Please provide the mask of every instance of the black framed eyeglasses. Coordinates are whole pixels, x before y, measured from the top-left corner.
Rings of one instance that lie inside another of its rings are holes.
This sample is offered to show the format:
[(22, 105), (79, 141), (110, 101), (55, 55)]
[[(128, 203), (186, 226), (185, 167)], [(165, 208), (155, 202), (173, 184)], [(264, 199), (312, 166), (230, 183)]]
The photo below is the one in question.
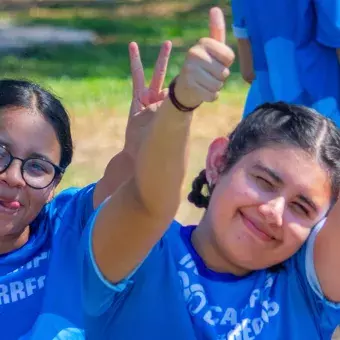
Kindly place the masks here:
[(23, 159), (15, 157), (8, 151), (6, 147), (0, 145), (0, 174), (4, 173), (10, 166), (15, 159), (21, 161), (21, 173), (24, 180), (29, 187), (36, 189), (43, 189), (47, 187), (54, 181), (56, 177), (60, 176), (64, 173), (65, 169), (56, 165), (49, 161), (44, 159), (34, 157)]

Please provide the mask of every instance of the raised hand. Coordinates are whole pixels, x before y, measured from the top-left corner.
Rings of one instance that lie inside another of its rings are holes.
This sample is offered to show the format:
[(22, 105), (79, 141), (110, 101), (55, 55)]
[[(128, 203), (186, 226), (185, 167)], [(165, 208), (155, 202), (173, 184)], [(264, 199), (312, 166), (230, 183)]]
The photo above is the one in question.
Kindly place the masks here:
[[(152, 104), (143, 109), (152, 100), (163, 99), (162, 88), (168, 56), (168, 53), (161, 54), (156, 67), (155, 76), (151, 88), (145, 91), (143, 70), (136, 45), (132, 44), (130, 48), (131, 62), (134, 96), (126, 138), (126, 149), (132, 156), (135, 161), (130, 167), (133, 176), (125, 181), (104, 206), (96, 221), (93, 239), (93, 247), (97, 264), (106, 278), (113, 282), (119, 282), (137, 267), (163, 235), (174, 216), (180, 203), (181, 190), (187, 164), (189, 137), (193, 114), (181, 112), (174, 103), (172, 96), (165, 99), (158, 108), (156, 114), (151, 110)], [(185, 64), (175, 84), (175, 95), (181, 104), (190, 107), (205, 101), (214, 100), (229, 73), (228, 69), (234, 58), (233, 52), (224, 43), (223, 15), (219, 9), (213, 9), (210, 14), (210, 38), (205, 38), (189, 51)], [(151, 125), (149, 119), (154, 117)]]
[(233, 63), (235, 56), (232, 50), (225, 44), (226, 34), (225, 24), (223, 12), (218, 8), (213, 8), (210, 12), (210, 21), (209, 25), (210, 31), (210, 37), (200, 39), (199, 43), (190, 49), (187, 55), (185, 63), (177, 80), (175, 88), (175, 93), (178, 101), (183, 105), (189, 107), (194, 107), (202, 102), (211, 102), (217, 99), (220, 90), (229, 74), (229, 66)]
[(166, 75), (167, 67), (172, 47), (172, 43), (170, 41), (166, 41), (162, 45), (155, 67), (152, 79), (149, 87), (146, 87), (143, 67), (138, 46), (135, 42), (130, 43), (129, 47), (130, 63), (132, 77), (133, 91), (133, 96), (126, 131), (124, 150), (129, 153), (132, 158), (135, 158), (140, 144), (146, 129), (153, 117), (157, 108), (167, 95), (167, 89), (163, 89), (164, 80)]
[(171, 41), (166, 41), (162, 45), (155, 67), (152, 79), (149, 87), (146, 87), (143, 67), (138, 46), (135, 42), (130, 43), (129, 47), (130, 63), (133, 87), (133, 98), (130, 113), (132, 115), (140, 111), (149, 105), (159, 102), (165, 98), (167, 91), (163, 89), (164, 80), (166, 75), (167, 67), (172, 47)]

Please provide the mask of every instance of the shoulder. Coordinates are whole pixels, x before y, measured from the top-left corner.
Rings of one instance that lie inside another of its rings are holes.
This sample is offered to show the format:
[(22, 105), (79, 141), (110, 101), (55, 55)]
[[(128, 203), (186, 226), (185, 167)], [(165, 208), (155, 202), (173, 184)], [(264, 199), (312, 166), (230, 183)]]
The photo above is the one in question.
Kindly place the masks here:
[(67, 208), (68, 208), (70, 204), (77, 204), (84, 200), (89, 201), (92, 203), (93, 199), (93, 195), (95, 184), (91, 184), (87, 186), (82, 188), (75, 187), (71, 187), (62, 191), (46, 206), (47, 210), (51, 211), (59, 215)]
[(62, 221), (64, 225), (66, 221), (75, 222), (80, 222), (78, 223), (74, 223), (83, 226), (85, 225), (87, 220), (94, 210), (93, 205), (93, 193), (95, 188), (95, 184), (91, 184), (83, 188), (72, 187), (62, 191), (50, 202), (45, 205), (36, 219), (35, 223), (47, 223), (56, 231), (61, 223)]
[(173, 220), (169, 225), (167, 231), (153, 249), (152, 252), (157, 252), (164, 248), (170, 249), (171, 253), (175, 253), (182, 252), (183, 248), (187, 248), (187, 239), (190, 239), (191, 232), (193, 227), (187, 226), (183, 226), (179, 221)]
[(165, 240), (171, 240), (180, 236), (182, 228), (184, 228), (182, 224), (179, 222), (175, 220), (173, 220), (170, 224), (167, 230), (162, 239)]
[(67, 204), (74, 200), (78, 200), (85, 197), (85, 196), (89, 196), (93, 197), (93, 193), (95, 188), (96, 183), (93, 183), (89, 185), (82, 188), (76, 187), (71, 187), (66, 189), (62, 191), (58, 194), (56, 196), (51, 202), (51, 207), (58, 208), (63, 207)]

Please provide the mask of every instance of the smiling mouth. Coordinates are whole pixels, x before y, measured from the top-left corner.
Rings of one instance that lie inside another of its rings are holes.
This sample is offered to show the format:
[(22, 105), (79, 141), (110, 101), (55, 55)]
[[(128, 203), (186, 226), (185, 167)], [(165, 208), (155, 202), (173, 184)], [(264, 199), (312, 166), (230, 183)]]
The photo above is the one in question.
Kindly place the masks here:
[(243, 214), (240, 211), (240, 215), (243, 222), (247, 229), (248, 230), (255, 236), (263, 241), (269, 242), (275, 240), (275, 238), (274, 238), (258, 228), (254, 223)]

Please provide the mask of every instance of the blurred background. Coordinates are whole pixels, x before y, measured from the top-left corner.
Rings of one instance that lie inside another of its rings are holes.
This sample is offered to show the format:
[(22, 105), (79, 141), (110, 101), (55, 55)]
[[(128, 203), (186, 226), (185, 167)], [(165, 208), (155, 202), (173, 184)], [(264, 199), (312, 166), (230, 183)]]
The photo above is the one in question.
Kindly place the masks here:
[[(154, 64), (158, 55), (160, 43), (168, 39), (173, 41), (174, 47), (168, 70), (167, 83), (178, 73), (188, 48), (200, 38), (208, 34), (208, 10), (215, 5), (220, 5), (226, 13), (228, 29), (231, 23), (229, 1), (182, 1), (132, 0), (128, 1), (102, 0), (57, 0), (1, 0), (0, 5), (0, 65), (2, 77), (21, 78), (32, 80), (46, 87), (59, 97), (71, 115), (73, 133), (75, 144), (75, 158), (61, 185), (61, 189), (70, 185), (81, 186), (99, 178), (111, 156), (121, 149), (131, 97), (131, 83), (127, 44), (133, 40), (138, 42), (146, 72), (146, 77), (150, 81)], [(221, 96), (220, 100), (215, 104), (204, 105), (196, 117), (192, 133), (190, 165), (183, 191), (183, 203), (177, 216), (183, 223), (194, 223), (201, 212), (190, 206), (185, 199), (193, 179), (203, 167), (208, 146), (213, 137), (227, 134), (239, 120), (247, 88), (240, 76), (237, 61), (232, 70), (232, 76)], [(233, 46), (235, 42), (229, 28), (228, 35), (229, 43)]]

